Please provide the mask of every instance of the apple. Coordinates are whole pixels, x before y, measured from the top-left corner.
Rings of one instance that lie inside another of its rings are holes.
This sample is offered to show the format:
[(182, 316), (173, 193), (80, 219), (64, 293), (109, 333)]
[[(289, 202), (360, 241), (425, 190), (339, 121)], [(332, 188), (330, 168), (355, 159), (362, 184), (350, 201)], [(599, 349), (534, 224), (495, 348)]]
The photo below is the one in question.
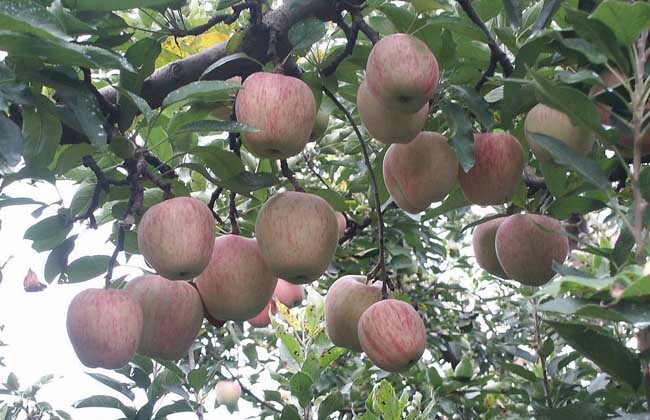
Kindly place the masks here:
[(386, 187), (399, 207), (410, 213), (418, 213), (427, 209), (432, 203), (443, 200), (453, 188), (456, 183), (459, 165), (455, 152), (449, 147), (447, 138), (438, 133), (432, 132), (421, 132), (413, 141), (407, 144), (394, 144), (389, 147), (385, 155), (383, 163), (383, 175)]
[(277, 311), (277, 307), (274, 301), (272, 299), (263, 310), (259, 314), (252, 318), (247, 320), (250, 325), (255, 328), (262, 328), (268, 326), (271, 322), (270, 313), (275, 314)]
[[(615, 125), (622, 133), (617, 142), (619, 150), (624, 157), (630, 159), (633, 157), (633, 149), (634, 143), (633, 134), (629, 128), (612, 118), (612, 114), (613, 110), (611, 106), (604, 103), (597, 103), (596, 105), (601, 123), (608, 126)], [(621, 85), (621, 80), (624, 76), (618, 75), (610, 71), (606, 71), (600, 75), (601, 79), (609, 89), (615, 89)], [(650, 155), (650, 131), (647, 131), (645, 135), (641, 137), (641, 152), (642, 156)], [(593, 86), (589, 92), (589, 96), (593, 98), (603, 93), (604, 89), (600, 86)], [(650, 110), (650, 100), (649, 98), (644, 109)]]
[(362, 351), (357, 331), (359, 319), (366, 309), (381, 299), (381, 283), (371, 284), (366, 284), (366, 276), (356, 275), (347, 275), (336, 280), (328, 290), (325, 301), (325, 313), (326, 331), (333, 344), (358, 352)]
[(529, 147), (538, 159), (543, 162), (553, 162), (554, 160), (551, 154), (530, 135), (532, 133), (542, 134), (559, 140), (564, 143), (574, 151), (585, 156), (591, 150), (594, 140), (592, 132), (587, 128), (575, 126), (567, 115), (541, 103), (534, 106), (528, 113), (525, 119), (525, 134)]
[(329, 125), (330, 115), (329, 113), (322, 109), (320, 109), (317, 113), (314, 126), (310, 135), (310, 141), (317, 141), (324, 136), (326, 132)]
[(137, 352), (148, 357), (166, 360), (177, 360), (185, 355), (198, 335), (204, 315), (203, 304), (197, 290), (188, 283), (171, 281), (156, 275), (146, 275), (135, 278), (127, 283), (125, 290), (129, 292), (139, 301), (143, 311), (143, 331)]
[(269, 269), (263, 259), (255, 239), (247, 238), (237, 235), (224, 235), (216, 238), (211, 260), (207, 267), (196, 279), (196, 285), (208, 313), (214, 318), (221, 320), (246, 320), (260, 313), (270, 300), (277, 282), (277, 278)]
[(76, 295), (69, 304), (66, 323), (68, 336), (75, 352), (82, 363), (89, 368), (101, 367), (107, 369), (116, 369), (126, 365), (135, 354), (138, 347), (143, 329), (143, 311), (138, 301), (128, 291), (112, 289), (87, 289)]
[(552, 265), (553, 261), (562, 264), (568, 255), (569, 245), (567, 237), (559, 233), (562, 229), (559, 221), (547, 216), (532, 214), (514, 214), (503, 220), (496, 233), (495, 246), (499, 262), (509, 277), (525, 285), (538, 286), (545, 284), (555, 275)]
[(347, 228), (347, 219), (344, 213), (340, 212), (336, 212), (336, 216), (338, 224), (338, 226), (339, 238), (343, 237)]
[(214, 238), (214, 218), (209, 208), (199, 200), (189, 197), (178, 197), (163, 201), (153, 206), (145, 212), (138, 227), (138, 248), (148, 263), (163, 277), (173, 280), (191, 279), (201, 273), (210, 260)]
[(283, 279), (279, 279), (275, 289), (273, 296), (277, 298), (281, 303), (290, 308), (297, 306), (304, 300), (305, 294), (304, 287), (301, 285), (297, 285), (290, 283)]
[(363, 124), (372, 138), (384, 144), (403, 143), (407, 143), (413, 140), (423, 128), (427, 120), (429, 107), (428, 101), (415, 113), (408, 113), (397, 111), (390, 109), (371, 93), (369, 89), (366, 80), (360, 84), (357, 93), (357, 107)]
[(523, 150), (517, 139), (508, 133), (480, 133), (474, 134), (474, 153), (475, 161), (474, 165), (467, 173), (460, 167), (459, 172), (459, 179), (462, 190), (467, 200), (473, 204), (484, 206), (501, 204), (509, 202), (517, 189), (524, 167)]
[(358, 325), (358, 334), (361, 347), (371, 361), (380, 368), (389, 372), (401, 372), (407, 370), (420, 359), (425, 349), (427, 338), (423, 320), (410, 304), (396, 299), (385, 299), (373, 304), (361, 315)]
[(375, 44), (369, 55), (366, 68), (366, 81), (371, 92), (391, 109), (407, 113), (416, 113), (427, 103), (432, 96), (437, 85), (439, 76), (439, 68), (435, 57), (426, 44), (417, 38), (408, 34), (400, 33), (390, 35), (383, 38)]
[(240, 397), (242, 392), (241, 387), (237, 381), (231, 381), (222, 380), (216, 383), (216, 399), (219, 404), (225, 405), (229, 408), (233, 409), (236, 405)]
[(276, 194), (264, 204), (258, 215), (255, 226), (255, 232), (263, 259), (274, 274), (293, 284), (304, 284), (315, 280), (325, 272), (335, 254), (338, 241), (338, 224), (334, 210), (322, 197), (307, 193), (289, 191)]
[(508, 278), (499, 261), (496, 253), (495, 240), (497, 230), (501, 224), (506, 218), (500, 217), (482, 223), (475, 227), (472, 237), (472, 245), (477, 262), (480, 267), (493, 275), (504, 279)]
[(285, 159), (298, 154), (302, 151), (309, 140), (315, 123), (317, 112), (316, 100), (309, 86), (300, 79), (275, 73), (258, 72), (251, 75), (244, 81), (236, 99), (235, 106), (236, 115), (239, 122), (256, 128), (260, 131), (243, 133), (242, 138), (249, 151), (257, 157), (275, 159)]

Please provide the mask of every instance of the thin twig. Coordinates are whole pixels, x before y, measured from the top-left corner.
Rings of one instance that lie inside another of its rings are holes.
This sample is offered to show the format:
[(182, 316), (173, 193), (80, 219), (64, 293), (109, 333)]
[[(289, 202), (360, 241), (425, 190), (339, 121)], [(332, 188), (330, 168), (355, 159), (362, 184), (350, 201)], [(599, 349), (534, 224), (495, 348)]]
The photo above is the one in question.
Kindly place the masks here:
[(304, 189), (294, 176), (294, 172), (288, 167), (287, 161), (283, 159), (284, 160), (280, 160), (281, 168), (282, 173), (292, 185), (295, 191), (300, 192), (304, 192)]
[(326, 188), (326, 189), (330, 190), (332, 189), (328, 183), (325, 180), (318, 172), (315, 167), (312, 159), (308, 152), (303, 152), (302, 155), (303, 158), (307, 164), (308, 168), (319, 180)]
[(117, 263), (117, 259), (120, 252), (124, 251), (125, 235), (125, 228), (122, 224), (118, 224), (118, 234), (115, 248), (113, 252), (109, 261), (107, 273), (105, 277), (105, 287), (108, 288), (110, 287), (114, 269)]
[(214, 190), (208, 203), (208, 207), (209, 207), (215, 219), (221, 226), (225, 223), (223, 221), (220, 217), (216, 212), (215, 208), (214, 208), (218, 199), (223, 191), (223, 187), (219, 186)]
[(385, 263), (385, 252), (384, 227), (382, 210), (376, 178), (365, 142), (361, 133), (351, 114), (327, 87), (322, 86), (322, 90), (343, 113), (351, 124), (360, 144), (366, 166), (369, 176), (374, 198), (374, 205), (377, 216), (377, 220), (379, 247), (379, 260), (377, 264), (368, 274), (368, 282), (376, 278), (382, 281), (382, 298), (387, 299), (387, 288), (394, 289), (393, 285), (387, 275)]
[(157, 169), (160, 173), (163, 178), (175, 179), (179, 177), (178, 176), (175, 171), (173, 167), (164, 162), (158, 157), (153, 154), (148, 150), (144, 150), (143, 155), (147, 163)]
[(117, 107), (109, 102), (98, 90), (93, 83), (92, 78), (92, 74), (90, 69), (85, 67), (81, 67), (82, 72), (83, 76), (84, 85), (88, 88), (96, 99), (99, 105), (102, 112), (107, 118), (107, 119), (111, 124), (116, 122), (118, 113)]
[(155, 184), (159, 188), (164, 191), (163, 199), (166, 200), (175, 197), (173, 186), (171, 183), (163, 181), (162, 176), (154, 172), (146, 165), (144, 172), (144, 176)]
[(551, 404), (550, 393), (550, 386), (549, 382), (547, 369), (546, 364), (546, 356), (540, 354), (540, 350), (543, 344), (541, 338), (541, 320), (538, 313), (537, 306), (537, 302), (535, 302), (533, 312), (534, 317), (535, 337), (537, 351), (540, 361), (543, 377), (543, 386), (546, 404), (547, 408), (552, 408)]
[(258, 403), (262, 406), (268, 409), (277, 413), (281, 413), (281, 410), (277, 408), (271, 404), (259, 398), (236, 377), (230, 371), (227, 367), (224, 366), (230, 375), (230, 379), (217, 370), (216, 374), (222, 379), (232, 381), (236, 381), (239, 385), (242, 391), (243, 392), (248, 395), (252, 398)]
[(471, 5), (470, 0), (456, 0), (470, 19), (486, 36), (488, 45), (492, 54), (503, 68), (504, 74), (507, 78), (515, 70), (507, 55), (503, 50), (501, 50), (496, 41), (481, 18)]
[(245, 2), (232, 6), (233, 12), (232, 14), (226, 14), (216, 15), (210, 18), (206, 23), (190, 29), (185, 29), (177, 27), (170, 28), (169, 31), (170, 35), (177, 37), (182, 37), (194, 35), (200, 35), (206, 32), (219, 23), (231, 24), (235, 22), (243, 11), (249, 9), (251, 10), (251, 14), (255, 13), (256, 17), (261, 10), (261, 5), (256, 1), (245, 1)]
[(486, 70), (483, 72), (481, 77), (475, 86), (475, 89), (478, 93), (484, 85), (491, 76), (494, 75), (498, 61), (495, 54), (491, 54), (490, 58), (490, 62)]
[(231, 234), (235, 235), (239, 235), (240, 231), (237, 220), (238, 216), (238, 213), (236, 205), (236, 192), (231, 192), (229, 196), (229, 218), (231, 225)]

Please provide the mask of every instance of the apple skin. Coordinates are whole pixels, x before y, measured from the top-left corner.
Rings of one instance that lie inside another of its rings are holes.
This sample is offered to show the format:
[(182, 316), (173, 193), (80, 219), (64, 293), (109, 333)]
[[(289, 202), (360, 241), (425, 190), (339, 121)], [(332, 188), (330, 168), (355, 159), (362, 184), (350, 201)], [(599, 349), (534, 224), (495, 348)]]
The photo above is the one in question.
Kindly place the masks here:
[(508, 133), (475, 133), (474, 138), (474, 148), (475, 164), (466, 174), (461, 167), (458, 171), (461, 188), (467, 200), (473, 204), (484, 206), (502, 204), (508, 202), (513, 196), (521, 178), (524, 167), (523, 150), (517, 139)]
[(298, 78), (272, 73), (258, 72), (252, 74), (244, 81), (236, 99), (235, 106), (236, 115), (238, 121), (256, 128), (261, 131), (243, 133), (242, 138), (248, 150), (259, 158), (284, 159), (297, 155), (302, 151), (309, 140), (315, 123), (317, 112), (316, 101), (312, 92), (308, 85)]
[(336, 280), (328, 290), (325, 301), (325, 313), (326, 331), (333, 344), (358, 352), (362, 351), (357, 331), (359, 319), (366, 309), (381, 299), (381, 282), (373, 285), (366, 284), (366, 276), (356, 275), (347, 275)]
[(277, 306), (272, 299), (263, 310), (259, 314), (252, 318), (247, 320), (251, 327), (258, 328), (262, 328), (268, 326), (271, 322), (269, 311), (274, 315), (277, 311)]
[(241, 386), (235, 381), (230, 381), (222, 380), (217, 383), (215, 388), (216, 394), (216, 399), (219, 404), (225, 405), (229, 407), (234, 407), (241, 396)]
[(177, 360), (185, 355), (198, 335), (204, 315), (203, 304), (197, 290), (188, 283), (171, 281), (156, 275), (147, 275), (138, 277), (128, 282), (125, 289), (133, 295), (141, 304), (143, 311), (143, 331), (137, 352), (146, 356), (166, 360)]
[(275, 289), (273, 296), (277, 298), (282, 304), (290, 308), (296, 307), (303, 301), (305, 297), (305, 293), (303, 285), (297, 285), (290, 283), (283, 279), (279, 279)]
[(214, 318), (221, 320), (246, 320), (260, 313), (270, 300), (277, 283), (277, 278), (269, 269), (263, 259), (255, 239), (247, 238), (237, 235), (225, 235), (217, 238), (214, 242), (214, 248), (211, 261), (203, 272), (196, 278), (196, 284), (207, 312)]
[[(626, 158), (631, 159), (633, 156), (633, 136), (630, 130), (620, 136), (617, 143), (620, 153)], [(612, 107), (604, 103), (597, 103), (596, 105), (601, 123), (605, 125), (611, 126), (613, 122), (612, 119)], [(606, 71), (599, 76), (609, 89), (615, 89), (621, 85), (621, 77), (610, 71)], [(650, 130), (641, 140), (641, 152), (642, 156), (650, 155)], [(603, 92), (603, 87), (595, 85), (589, 90), (589, 96), (593, 98)], [(650, 110), (650, 99), (646, 104), (646, 110)], [(605, 146), (609, 145), (605, 142), (602, 142)]]
[(347, 219), (345, 215), (341, 212), (336, 212), (336, 216), (338, 224), (338, 226), (339, 238), (343, 237), (347, 228)]
[(438, 82), (439, 74), (438, 64), (435, 57), (426, 44), (412, 35), (400, 33), (390, 35), (383, 38), (375, 44), (369, 55), (366, 67), (366, 81), (371, 92), (389, 108), (406, 113), (416, 113), (425, 105), (432, 96)]
[(116, 369), (126, 365), (135, 354), (138, 347), (143, 329), (143, 312), (140, 304), (130, 293), (123, 290), (109, 289), (87, 289), (76, 295), (69, 304), (66, 323), (68, 335), (75, 352), (82, 363), (89, 368), (101, 367), (107, 369)]
[(591, 149), (595, 140), (591, 131), (583, 127), (575, 126), (567, 115), (541, 103), (534, 106), (528, 113), (525, 119), (525, 134), (529, 147), (538, 159), (543, 162), (554, 162), (553, 156), (528, 133), (537, 133), (552, 137), (563, 142), (574, 151), (585, 156)]
[(377, 366), (389, 372), (401, 372), (408, 369), (420, 359), (425, 349), (427, 337), (423, 320), (411, 305), (403, 301), (392, 299), (385, 299), (373, 304), (360, 317), (358, 327), (359, 340), (363, 350), (371, 361)]
[(495, 243), (496, 233), (498, 228), (505, 219), (504, 216), (487, 221), (476, 226), (472, 236), (472, 244), (475, 257), (479, 266), (486, 271), (495, 276), (505, 279), (509, 278), (503, 269), (498, 259), (496, 252)]
[(261, 253), (271, 272), (293, 284), (305, 284), (319, 278), (326, 270), (335, 254), (338, 242), (338, 224), (334, 210), (322, 197), (307, 193), (289, 191), (276, 194), (264, 204), (258, 215), (255, 226), (255, 232)]
[(325, 134), (329, 125), (330, 117), (329, 113), (328, 113), (321, 108), (317, 113), (315, 121), (314, 126), (310, 135), (310, 141), (317, 141), (322, 138)]
[(432, 132), (421, 132), (413, 141), (407, 144), (395, 144), (391, 145), (385, 155), (383, 163), (383, 175), (386, 186), (391, 195), (399, 207), (410, 213), (418, 213), (427, 209), (432, 203), (443, 200), (453, 188), (457, 180), (459, 165), (457, 157), (453, 150), (449, 147), (447, 138), (438, 133)]
[(140, 251), (148, 263), (162, 276), (171, 280), (183, 280), (193, 278), (203, 271), (210, 260), (214, 239), (214, 218), (207, 205), (196, 199), (188, 197), (178, 197), (163, 201), (153, 206), (145, 212), (138, 227), (138, 245)]
[[(555, 274), (552, 268), (553, 260), (562, 265), (569, 252), (569, 245), (567, 237), (555, 232), (562, 231), (560, 222), (550, 217), (532, 214), (516, 214), (508, 217), (501, 223), (496, 234), (495, 245), (498, 258), (501, 265), (510, 278), (526, 285), (533, 286), (539, 286), (548, 282)], [(540, 225), (553, 232), (544, 231)]]
[(413, 140), (423, 128), (427, 120), (429, 107), (428, 101), (415, 113), (406, 113), (392, 110), (387, 107), (374, 96), (369, 89), (366, 80), (360, 84), (357, 93), (357, 107), (363, 124), (372, 138), (384, 144), (403, 143), (407, 143)]

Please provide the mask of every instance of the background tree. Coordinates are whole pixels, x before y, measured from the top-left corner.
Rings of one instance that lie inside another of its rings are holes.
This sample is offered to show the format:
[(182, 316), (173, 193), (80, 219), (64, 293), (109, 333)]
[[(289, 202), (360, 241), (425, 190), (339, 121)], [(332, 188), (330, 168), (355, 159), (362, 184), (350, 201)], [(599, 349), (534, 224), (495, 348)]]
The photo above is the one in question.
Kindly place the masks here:
[[(324, 276), (309, 286), (305, 305), (290, 309), (277, 301), (270, 328), (252, 329), (245, 322), (205, 323), (187, 357), (173, 363), (138, 355), (112, 376), (94, 376), (132, 401), (135, 392), (146, 394), (147, 404), (130, 406), (108, 396), (87, 396), (76, 405), (120, 408), (126, 418), (162, 418), (175, 412), (192, 411), (202, 419), (206, 397), (220, 381), (234, 381), (219, 398), (231, 407), (234, 393), (260, 407), (260, 417), (397, 419), (464, 418), (641, 418), (650, 408), (650, 277), (646, 268), (650, 172), (644, 163), (649, 135), (650, 57), (650, 3), (621, 1), (412, 0), (408, 2), (376, 0), (197, 1), (159, 0), (11, 0), (0, 3), (0, 126), (0, 191), (15, 183), (75, 181), (78, 190), (70, 203), (43, 203), (36, 197), (0, 194), (0, 206), (36, 206), (38, 220), (24, 234), (47, 259), (43, 278), (48, 282), (80, 282), (104, 275), (108, 286), (119, 289), (126, 279), (112, 274), (140, 254), (136, 231), (144, 211), (165, 199), (193, 195), (208, 204), (220, 232), (252, 237), (260, 206), (280, 190), (304, 191), (321, 196), (347, 220), (335, 257)], [(389, 147), (368, 137), (357, 107), (357, 94), (373, 44), (393, 33), (408, 33), (421, 40), (436, 57), (440, 79), (430, 104), (425, 129), (446, 134), (459, 163), (461, 181), (441, 203), (412, 216), (393, 204), (383, 179), (383, 160)], [(376, 368), (366, 357), (332, 345), (324, 329), (324, 295), (335, 279), (346, 274), (362, 274), (382, 282), (383, 291), (411, 303), (425, 322), (428, 349), (416, 365), (397, 375)], [(257, 159), (240, 140), (255, 128), (235, 120), (233, 100), (242, 80), (261, 69), (301, 78), (314, 92), (322, 126), (302, 153), (286, 160)], [(471, 229), (484, 220), (526, 211), (559, 219), (572, 252), (564, 264), (554, 264), (555, 280), (540, 288), (498, 279), (478, 267), (470, 249)], [(68, 261), (78, 236), (69, 234), (75, 222), (91, 229), (110, 223), (113, 255), (90, 255)], [(481, 138), (507, 130), (521, 146), (525, 162), (523, 174), (513, 160), (486, 163)], [(517, 174), (516, 180), (495, 178), (508, 202), (479, 202), (467, 192), (472, 172), (493, 175), (490, 166)], [(30, 402), (36, 393), (17, 395), (24, 405), (0, 405), (0, 413), (15, 419), (23, 409), (33, 418), (67, 416)], [(591, 144), (557, 129), (590, 131), (597, 141)], [(525, 116), (539, 102), (562, 114)], [(16, 394), (20, 388), (14, 375), (0, 392)], [(256, 384), (267, 377), (276, 385), (260, 393)], [(232, 373), (245, 364), (255, 372), (242, 378)], [(157, 402), (170, 394), (177, 400), (165, 406)], [(469, 203), (492, 205), (486, 211)]]

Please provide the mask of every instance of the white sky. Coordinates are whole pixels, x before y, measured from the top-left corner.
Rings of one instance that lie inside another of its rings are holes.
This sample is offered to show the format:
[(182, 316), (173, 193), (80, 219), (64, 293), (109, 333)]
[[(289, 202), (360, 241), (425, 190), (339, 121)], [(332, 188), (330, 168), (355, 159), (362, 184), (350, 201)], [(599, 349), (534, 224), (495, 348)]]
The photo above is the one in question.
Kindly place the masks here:
[[(0, 348), (0, 354), (8, 368), (0, 368), (0, 382), (4, 383), (9, 372), (15, 372), (21, 383), (21, 388), (28, 387), (44, 375), (51, 374), (60, 377), (44, 387), (38, 395), (41, 401), (47, 401), (56, 409), (65, 410), (75, 418), (114, 419), (122, 413), (113, 409), (97, 409), (93, 408), (73, 409), (70, 404), (80, 399), (94, 395), (110, 395), (121, 399), (125, 404), (131, 405), (127, 398), (89, 377), (84, 372), (95, 371), (127, 381), (125, 377), (100, 369), (87, 370), (78, 360), (68, 340), (65, 323), (67, 309), (69, 302), (78, 292), (87, 288), (103, 286), (103, 277), (79, 284), (52, 284), (40, 293), (26, 293), (23, 289), (23, 279), (29, 267), (42, 279), (47, 252), (40, 254), (31, 249), (31, 241), (22, 239), (25, 230), (37, 221), (30, 214), (36, 206), (15, 206), (0, 209), (0, 265), (12, 254), (12, 258), (3, 271), (3, 280), (0, 286), (0, 325), (4, 324), (5, 328), (0, 337), (8, 346)], [(83, 255), (110, 255), (114, 249), (111, 243), (105, 243), (110, 231), (110, 223), (95, 231), (76, 224), (74, 232), (82, 232), (70, 257), (70, 262)], [(4, 192), (10, 196), (30, 197), (48, 203), (60, 200), (55, 187), (45, 183), (38, 183), (36, 187), (22, 183), (9, 186)], [(206, 405), (208, 411), (204, 419), (242, 419), (257, 415), (258, 410), (246, 401), (240, 400), (240, 410), (232, 415), (224, 408), (214, 409), (214, 395), (211, 395)], [(67, 206), (76, 188), (69, 183), (65, 184), (59, 183), (60, 192)], [(192, 413), (180, 413), (169, 417), (174, 420), (193, 419), (197, 417)], [(146, 401), (141, 393), (136, 400), (136, 408), (142, 406)], [(53, 206), (40, 217), (46, 217), (55, 213), (57, 206)], [(117, 268), (115, 277), (125, 274), (124, 269)], [(253, 387), (257, 396), (263, 396), (262, 390)]]

